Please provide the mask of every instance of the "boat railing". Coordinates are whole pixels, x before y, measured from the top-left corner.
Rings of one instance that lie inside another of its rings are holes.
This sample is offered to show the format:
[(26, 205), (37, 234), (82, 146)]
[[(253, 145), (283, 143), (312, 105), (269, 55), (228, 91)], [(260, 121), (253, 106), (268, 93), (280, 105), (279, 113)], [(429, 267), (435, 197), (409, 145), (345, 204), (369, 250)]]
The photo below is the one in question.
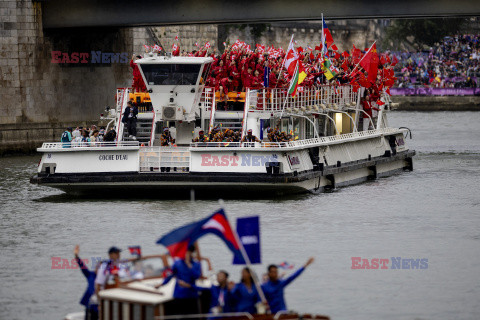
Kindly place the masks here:
[(331, 318), (324, 315), (298, 314), (291, 311), (280, 311), (274, 314), (257, 314), (253, 315), (247, 312), (216, 313), (202, 314), (180, 315), (168, 315), (156, 316), (155, 319), (158, 320), (183, 319), (228, 319), (237, 318), (253, 320), (257, 319), (268, 320), (295, 319), (319, 319), (328, 320)]
[(141, 147), (139, 152), (140, 166), (140, 172), (160, 172), (181, 173), (185, 173), (189, 171), (190, 161), (190, 152), (188, 147), (176, 147), (156, 146), (151, 147)]
[(228, 313), (220, 313), (212, 314), (214, 313), (204, 314), (179, 315), (170, 315), (158, 316), (154, 318), (158, 320), (183, 319), (211, 319), (216, 318), (214, 319), (235, 318), (246, 318), (250, 320), (254, 320), (255, 318), (250, 313), (246, 312), (232, 312)]
[(201, 102), (202, 102), (206, 111), (210, 111), (215, 104), (215, 88), (213, 87), (204, 87), (201, 98)]
[(272, 142), (268, 141), (258, 142), (195, 142), (190, 144), (191, 148), (240, 148), (283, 148), (290, 148), (307, 147), (322, 144), (326, 144), (358, 139), (358, 138), (365, 137), (377, 136), (381, 134), (389, 134), (398, 132), (400, 130), (396, 128), (382, 128), (379, 129), (349, 133), (338, 135), (314, 138), (291, 141), (283, 142)]
[(57, 149), (61, 150), (72, 149), (81, 149), (102, 148), (128, 147), (139, 147), (139, 141), (124, 141), (104, 142), (106, 141), (98, 142), (77, 142), (71, 141), (73, 142), (49, 142), (43, 143), (41, 149)]
[[(244, 102), (248, 107), (248, 111), (256, 112), (280, 112), (286, 108), (293, 110), (298, 110), (310, 106), (323, 106), (324, 108), (342, 110), (357, 104), (358, 92), (354, 91), (351, 85), (346, 84), (344, 85), (324, 85), (312, 87), (299, 87), (295, 96), (288, 95), (287, 88), (268, 88), (254, 89), (246, 88), (245, 96), (237, 99), (231, 98), (235, 101)], [(216, 92), (214, 88), (210, 87), (205, 87), (202, 93), (202, 102), (206, 112), (215, 107)], [(236, 95), (240, 95), (239, 91)]]
[(324, 85), (322, 86), (308, 88), (300, 87), (295, 96), (288, 95), (287, 89), (279, 88), (247, 89), (246, 98), (246, 103), (250, 112), (281, 112), (285, 109), (297, 111), (306, 111), (315, 106), (319, 108), (335, 110), (342, 110), (357, 104), (358, 93), (354, 91), (351, 85)]

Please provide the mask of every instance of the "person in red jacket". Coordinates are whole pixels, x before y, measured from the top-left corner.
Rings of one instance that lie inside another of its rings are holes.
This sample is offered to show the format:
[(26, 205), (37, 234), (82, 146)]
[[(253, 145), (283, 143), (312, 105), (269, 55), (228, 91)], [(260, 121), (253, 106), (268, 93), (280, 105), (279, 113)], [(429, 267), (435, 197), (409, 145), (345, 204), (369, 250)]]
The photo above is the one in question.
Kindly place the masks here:
[(130, 65), (133, 70), (132, 69), (133, 77), (132, 87), (135, 93), (136, 92), (144, 92), (146, 91), (146, 87), (144, 82), (137, 64), (134, 62), (138, 59), (139, 59), (143, 58), (139, 55), (137, 56), (133, 55), (131, 61), (130, 60)]
[(269, 78), (269, 87), (272, 88), (276, 88), (277, 86), (278, 70), (275, 68), (273, 68), (270, 73)]
[(228, 99), (228, 92), (234, 91), (233, 90), (233, 78), (231, 75), (220, 80), (220, 84), (219, 89), (220, 99), (224, 100), (225, 106), (226, 111), (228, 107), (227, 103)]
[(372, 105), (371, 96), (367, 94), (366, 98), (362, 98), (361, 101), (362, 106), (365, 113), (363, 113), (363, 131), (371, 130), (375, 129), (372, 124), (373, 118), (374, 120), (372, 110), (374, 110), (378, 111), (379, 109), (373, 106)]
[(244, 89), (245, 92), (246, 88), (249, 88), (253, 86), (254, 78), (253, 80), (252, 68), (248, 67), (247, 71), (243, 73), (242, 77), (242, 81)]

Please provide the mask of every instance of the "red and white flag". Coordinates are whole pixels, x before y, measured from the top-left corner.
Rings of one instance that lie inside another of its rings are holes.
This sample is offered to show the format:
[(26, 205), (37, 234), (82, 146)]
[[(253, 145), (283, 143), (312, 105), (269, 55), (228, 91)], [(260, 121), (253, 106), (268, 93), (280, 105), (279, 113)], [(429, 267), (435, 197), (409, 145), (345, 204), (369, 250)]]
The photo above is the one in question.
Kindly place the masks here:
[(294, 41), (293, 40), (293, 35), (292, 38), (289, 44), (284, 62), (284, 67), (286, 68), (289, 75), (293, 76), (296, 66), (296, 61), (299, 60), (299, 56), (296, 50), (293, 45)]
[(175, 41), (178, 41), (179, 39), (178, 35), (175, 37)]
[(147, 50), (151, 49), (150, 48), (150, 46), (146, 45), (144, 45), (144, 48)]
[(194, 46), (199, 47), (198, 42), (195, 42)]
[(205, 45), (206, 48), (210, 48), (211, 47), (210, 42), (206, 42)]
[(162, 49), (159, 45), (155, 44), (153, 48), (154, 51), (160, 52)]
[(172, 46), (172, 51), (176, 51), (178, 49), (178, 45), (174, 43)]

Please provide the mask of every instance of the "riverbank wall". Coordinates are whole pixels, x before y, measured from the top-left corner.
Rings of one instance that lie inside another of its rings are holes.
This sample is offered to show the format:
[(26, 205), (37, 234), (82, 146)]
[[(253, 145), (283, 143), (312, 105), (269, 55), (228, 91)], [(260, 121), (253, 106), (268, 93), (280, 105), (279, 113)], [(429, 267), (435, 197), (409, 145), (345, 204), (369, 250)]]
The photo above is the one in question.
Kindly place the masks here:
[(438, 111), (480, 111), (480, 96), (392, 96), (392, 101), (399, 104), (394, 110), (405, 111), (423, 111), (427, 112)]
[(40, 147), (43, 142), (59, 142), (62, 134), (66, 129), (68, 127), (89, 127), (94, 124), (98, 125), (100, 121), (78, 121), (66, 123), (61, 122), (47, 123), (30, 123), (8, 124), (0, 125), (0, 156), (22, 154), (31, 154), (36, 152), (36, 148)]

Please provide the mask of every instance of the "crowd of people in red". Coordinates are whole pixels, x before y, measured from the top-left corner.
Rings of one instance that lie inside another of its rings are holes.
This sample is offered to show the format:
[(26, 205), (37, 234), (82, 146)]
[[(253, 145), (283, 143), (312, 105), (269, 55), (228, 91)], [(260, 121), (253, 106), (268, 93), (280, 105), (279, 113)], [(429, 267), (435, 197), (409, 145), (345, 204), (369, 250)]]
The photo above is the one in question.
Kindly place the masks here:
[[(366, 95), (370, 101), (377, 102), (383, 91), (389, 94), (389, 90), (394, 84), (396, 80), (393, 68), (398, 61), (395, 56), (387, 53), (377, 54), (375, 44), (363, 51), (353, 46), (352, 50), (340, 53), (334, 45), (328, 45), (328, 50), (322, 50), (322, 45), (308, 48), (296, 47), (296, 54), (301, 62), (307, 75), (301, 86), (310, 87), (328, 84), (351, 84), (355, 92), (361, 87), (367, 88)], [(286, 56), (285, 50), (281, 48), (275, 48), (257, 44), (254, 50), (244, 42), (237, 40), (233, 45), (224, 44), (226, 49), (221, 53), (211, 48), (208, 42), (201, 48), (189, 52), (180, 50), (180, 44), (175, 43), (172, 48), (172, 56), (212, 57), (214, 60), (210, 74), (206, 81), (207, 86), (214, 87), (225, 97), (224, 93), (245, 91), (246, 88), (257, 89), (266, 87), (271, 88), (285, 88), (289, 83), (292, 77), (286, 70), (284, 61)], [(133, 58), (131, 64), (134, 71), (134, 87), (141, 92), (145, 87)], [(334, 76), (327, 80), (326, 73), (330, 73)]]

